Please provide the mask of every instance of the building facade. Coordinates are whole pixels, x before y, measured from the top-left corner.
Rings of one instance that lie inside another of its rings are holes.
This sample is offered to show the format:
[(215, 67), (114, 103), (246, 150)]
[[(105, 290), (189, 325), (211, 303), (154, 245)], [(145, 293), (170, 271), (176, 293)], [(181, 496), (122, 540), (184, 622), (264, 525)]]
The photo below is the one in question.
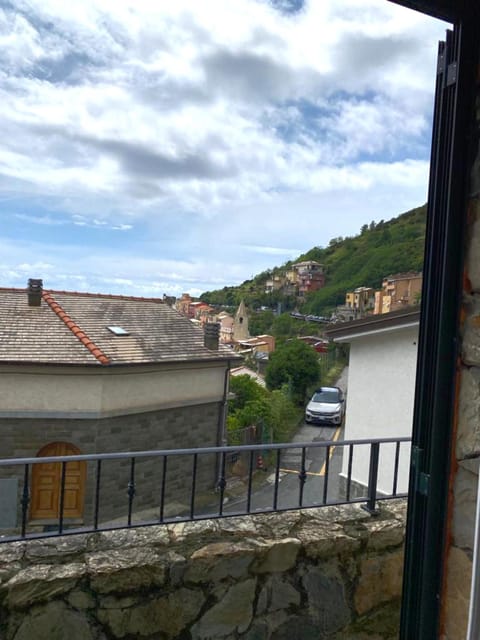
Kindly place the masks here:
[[(374, 315), (329, 329), (325, 332), (326, 336), (338, 343), (350, 344), (347, 407), (345, 421), (345, 439), (366, 439), (411, 436), (412, 430), (419, 320), (419, 310), (409, 309), (379, 317)], [(396, 450), (394, 445), (382, 445), (377, 488), (380, 493), (391, 494), (393, 486)], [(353, 459), (352, 472), (353, 486), (357, 495), (364, 496), (368, 485), (369, 469), (369, 455), (359, 449)], [(410, 447), (405, 444), (400, 448), (397, 491), (408, 492), (410, 457)], [(348, 456), (344, 456), (341, 474), (343, 487), (348, 474)]]
[[(208, 446), (222, 444), (229, 368), (238, 357), (220, 345), (207, 347), (203, 331), (160, 300), (107, 295), (44, 291), (40, 283), (36, 292), (14, 289), (0, 289), (0, 336), (2, 343), (0, 366), (0, 404), (0, 458), (36, 457)], [(34, 464), (31, 476), (29, 518), (41, 524), (58, 517), (61, 464)], [(93, 464), (68, 463), (64, 515), (69, 521), (84, 522), (91, 518), (95, 470)], [(100, 516), (105, 519), (125, 511), (126, 489), (129, 483), (127, 467), (117, 461), (105, 464), (102, 470), (102, 493), (100, 497)], [(159, 487), (161, 469), (155, 459), (146, 459), (137, 465), (135, 503), (137, 509), (148, 509), (157, 499), (152, 488)], [(190, 461), (179, 458), (169, 471), (168, 486), (180, 502)], [(14, 504), (23, 469), (3, 467), (0, 483)], [(215, 480), (215, 463), (211, 459), (198, 469), (198, 486), (213, 487)], [(12, 526), (19, 516), (15, 512), (2, 526)]]
[(383, 279), (381, 291), (375, 292), (375, 297), (374, 314), (387, 313), (401, 309), (412, 305), (419, 304), (421, 295), (422, 285), (422, 273), (416, 272), (407, 272), (388, 276)]

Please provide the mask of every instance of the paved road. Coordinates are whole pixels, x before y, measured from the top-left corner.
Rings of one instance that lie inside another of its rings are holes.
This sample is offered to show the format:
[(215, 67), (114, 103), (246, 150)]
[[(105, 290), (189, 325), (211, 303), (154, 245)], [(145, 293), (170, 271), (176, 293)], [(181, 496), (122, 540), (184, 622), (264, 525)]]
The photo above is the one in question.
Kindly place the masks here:
[[(326, 447), (311, 447), (305, 448), (305, 469), (307, 473), (303, 491), (302, 502), (303, 506), (323, 504), (325, 498), (327, 502), (335, 501), (338, 495), (338, 476), (341, 469), (343, 452), (342, 447), (332, 446), (328, 452)], [(277, 504), (279, 508), (294, 508), (300, 505), (300, 482), (299, 477), (302, 467), (302, 448), (292, 448), (282, 452), (280, 463), (280, 469), (277, 493)], [(293, 439), (293, 443), (310, 443), (343, 440), (343, 424), (339, 428), (311, 425), (303, 423)], [(276, 464), (273, 460), (272, 467), (266, 471), (266, 482), (252, 494), (251, 511), (273, 508), (275, 496)], [(226, 512), (246, 509), (246, 501), (243, 497), (229, 502), (225, 508)], [(346, 367), (336, 384), (345, 392), (348, 372)], [(324, 496), (327, 467), (328, 469), (327, 492)]]
[[(282, 452), (279, 469), (279, 479), (277, 493), (277, 508), (294, 508), (300, 506), (300, 492), (301, 484), (299, 478), (302, 467), (302, 448), (292, 448)], [(326, 472), (326, 459), (327, 451), (326, 447), (307, 447), (305, 451), (305, 459), (306, 481), (303, 489), (302, 506), (323, 504)], [(266, 470), (266, 481), (261, 487), (252, 493), (251, 506), (251, 511), (269, 509), (273, 507), (275, 495), (276, 465), (274, 459), (271, 468)], [(319, 427), (303, 424), (300, 428), (294, 441), (299, 443), (318, 442), (342, 439), (343, 428)], [(342, 454), (340, 447), (332, 447), (329, 452), (329, 469), (326, 502), (334, 500), (338, 493), (338, 474), (341, 468)], [(225, 511), (245, 510), (247, 501), (243, 498), (230, 501), (226, 506)]]

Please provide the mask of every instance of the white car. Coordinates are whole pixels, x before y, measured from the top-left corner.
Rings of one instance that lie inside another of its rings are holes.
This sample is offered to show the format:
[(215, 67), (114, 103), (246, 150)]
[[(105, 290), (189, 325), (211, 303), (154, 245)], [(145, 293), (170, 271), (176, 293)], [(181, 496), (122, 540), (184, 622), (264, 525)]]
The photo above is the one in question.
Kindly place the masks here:
[(332, 425), (341, 425), (345, 411), (345, 402), (342, 390), (337, 387), (322, 387), (316, 390), (306, 408), (305, 415), (305, 421), (308, 423), (324, 423)]

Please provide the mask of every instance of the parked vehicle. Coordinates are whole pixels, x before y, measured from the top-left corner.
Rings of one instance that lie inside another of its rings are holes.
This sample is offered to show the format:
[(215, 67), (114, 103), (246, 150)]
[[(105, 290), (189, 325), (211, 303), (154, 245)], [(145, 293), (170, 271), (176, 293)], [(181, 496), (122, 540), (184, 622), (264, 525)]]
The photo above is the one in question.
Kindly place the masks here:
[(345, 401), (342, 390), (337, 387), (321, 387), (315, 391), (306, 408), (305, 415), (305, 421), (308, 423), (323, 423), (333, 425), (340, 425), (343, 419), (345, 411)]

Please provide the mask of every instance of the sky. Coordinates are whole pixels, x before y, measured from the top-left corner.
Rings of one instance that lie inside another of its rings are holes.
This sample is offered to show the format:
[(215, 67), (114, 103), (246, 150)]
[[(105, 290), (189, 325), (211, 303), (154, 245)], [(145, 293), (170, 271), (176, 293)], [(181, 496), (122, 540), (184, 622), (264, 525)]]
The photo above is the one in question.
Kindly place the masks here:
[(437, 44), (449, 25), (382, 0), (142, 0), (17, 0), (0, 2), (0, 287), (25, 287), (29, 278), (43, 278), (45, 288), (149, 296), (198, 294), (241, 282), (262, 271), (290, 260), (315, 246), (326, 246), (332, 238), (357, 234), (364, 223), (391, 218), (426, 201)]

